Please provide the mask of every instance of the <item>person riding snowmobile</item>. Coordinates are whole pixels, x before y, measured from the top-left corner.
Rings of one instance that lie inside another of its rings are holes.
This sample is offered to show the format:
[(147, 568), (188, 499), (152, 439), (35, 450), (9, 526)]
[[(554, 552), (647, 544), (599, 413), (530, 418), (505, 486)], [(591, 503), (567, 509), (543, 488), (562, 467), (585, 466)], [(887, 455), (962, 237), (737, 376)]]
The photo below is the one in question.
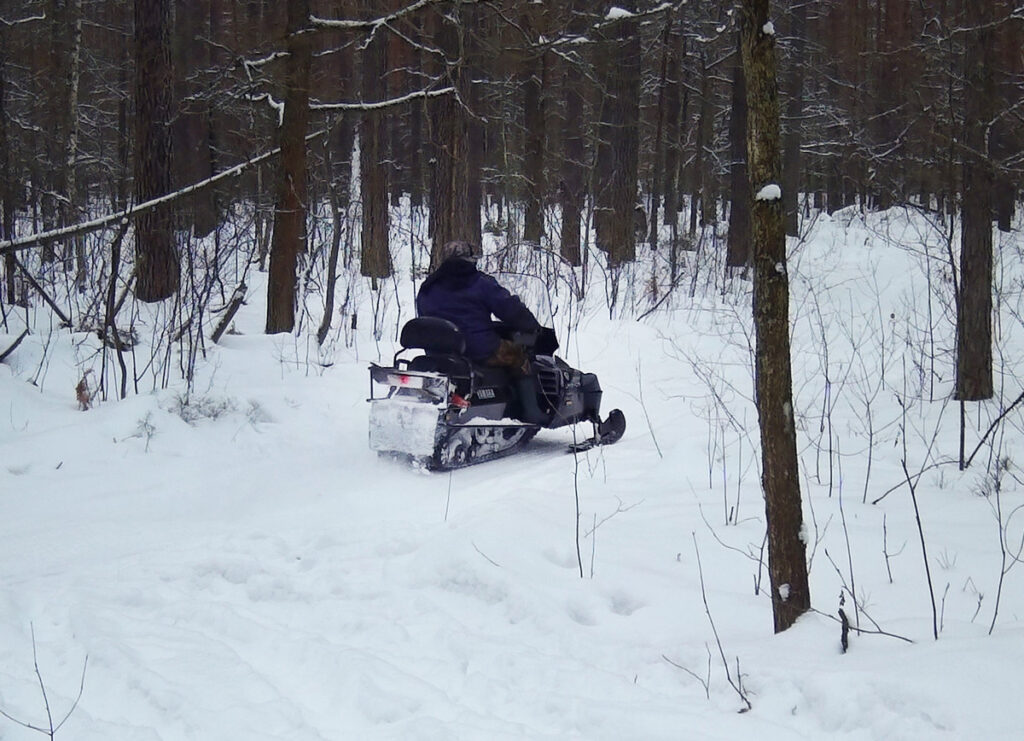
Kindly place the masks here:
[(512, 376), (522, 409), (523, 421), (543, 425), (548, 419), (538, 406), (536, 388), (525, 346), (499, 336), (492, 320), (493, 314), (513, 330), (524, 333), (535, 333), (541, 330), (540, 323), (520, 299), (499, 284), (495, 278), (478, 270), (476, 264), (480, 251), (478, 247), (465, 241), (451, 241), (444, 245), (440, 253), (441, 263), (425, 280), (418, 292), (416, 304), (418, 315), (445, 319), (456, 325), (465, 337), (466, 355), (475, 362), (494, 367), (506, 367)]

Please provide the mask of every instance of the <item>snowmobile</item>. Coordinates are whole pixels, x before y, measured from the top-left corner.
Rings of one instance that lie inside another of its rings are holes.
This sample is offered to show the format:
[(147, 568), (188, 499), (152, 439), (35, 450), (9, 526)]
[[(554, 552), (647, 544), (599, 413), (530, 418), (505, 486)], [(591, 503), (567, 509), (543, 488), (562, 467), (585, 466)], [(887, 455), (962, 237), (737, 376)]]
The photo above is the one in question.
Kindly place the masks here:
[(543, 423), (524, 421), (514, 379), (507, 369), (482, 365), (466, 358), (464, 334), (453, 323), (436, 317), (418, 317), (406, 322), (400, 334), (400, 347), (390, 366), (370, 365), (369, 446), (380, 454), (404, 458), (429, 470), (444, 471), (503, 457), (521, 450), (542, 428), (553, 429), (580, 423), (592, 423), (594, 435), (568, 447), (577, 452), (619, 441), (625, 430), (625, 416), (615, 408), (604, 421), (600, 420), (601, 388), (596, 374), (580, 372), (553, 354), (559, 346), (554, 331), (547, 327), (532, 335), (512, 334), (504, 324), (494, 323), (500, 335), (526, 346)]

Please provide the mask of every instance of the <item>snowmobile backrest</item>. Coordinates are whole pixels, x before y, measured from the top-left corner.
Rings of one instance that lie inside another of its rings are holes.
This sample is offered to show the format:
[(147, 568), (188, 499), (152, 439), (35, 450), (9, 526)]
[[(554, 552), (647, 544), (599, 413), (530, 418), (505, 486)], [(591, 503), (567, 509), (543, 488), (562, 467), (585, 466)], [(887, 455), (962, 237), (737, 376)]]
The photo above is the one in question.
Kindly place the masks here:
[(465, 351), (465, 338), (456, 325), (447, 320), (435, 317), (418, 317), (408, 321), (404, 326), (401, 333), (400, 340), (403, 349), (421, 349), (431, 354), (440, 354), (463, 355)]

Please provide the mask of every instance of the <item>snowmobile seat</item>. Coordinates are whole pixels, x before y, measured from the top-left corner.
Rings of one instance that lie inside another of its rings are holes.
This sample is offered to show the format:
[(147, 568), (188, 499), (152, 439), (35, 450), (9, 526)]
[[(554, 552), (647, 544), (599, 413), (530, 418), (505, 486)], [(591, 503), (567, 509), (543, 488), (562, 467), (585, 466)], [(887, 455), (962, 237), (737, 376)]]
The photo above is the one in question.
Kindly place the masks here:
[(411, 359), (408, 364), (408, 369), (412, 371), (420, 371), (441, 373), (452, 377), (469, 379), (472, 371), (469, 361), (465, 358), (457, 355), (447, 354), (424, 354)]
[(418, 317), (408, 321), (403, 327), (400, 338), (400, 343), (403, 349), (421, 349), (429, 354), (448, 355), (463, 355), (465, 351), (465, 339), (462, 333), (455, 324), (447, 320), (435, 317)]
[(408, 321), (403, 327), (400, 337), (401, 350), (395, 355), (395, 365), (399, 364), (398, 356), (406, 350), (417, 349), (423, 350), (426, 354), (401, 362), (406, 364), (409, 370), (443, 373), (453, 378), (459, 387), (466, 387), (466, 394), (471, 381), (472, 368), (469, 360), (464, 357), (465, 340), (463, 335), (456, 325), (447, 320), (435, 317), (418, 317)]

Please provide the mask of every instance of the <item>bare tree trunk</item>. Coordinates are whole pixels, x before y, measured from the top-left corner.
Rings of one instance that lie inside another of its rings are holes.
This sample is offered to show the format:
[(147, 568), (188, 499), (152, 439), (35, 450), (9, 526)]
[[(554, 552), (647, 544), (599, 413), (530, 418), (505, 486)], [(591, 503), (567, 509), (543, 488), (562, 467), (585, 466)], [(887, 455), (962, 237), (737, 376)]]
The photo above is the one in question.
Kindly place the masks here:
[[(522, 83), (525, 137), (524, 146), (524, 176), (526, 183), (526, 198), (523, 233), (523, 242), (539, 246), (544, 235), (543, 202), (546, 186), (544, 177), (545, 135), (545, 103), (548, 75), (546, 54), (528, 48), (520, 72)], [(534, 44), (546, 35), (547, 11), (543, 4), (527, 5), (523, 17), (523, 25), (529, 35), (529, 43)]]
[(778, 93), (773, 32), (768, 34), (769, 0), (742, 0), (742, 56), (747, 89), (748, 124), (747, 145), (751, 188), (756, 194), (752, 209), (754, 284), (753, 308), (756, 337), (755, 381), (762, 450), (762, 483), (766, 505), (769, 566), (775, 633), (788, 629), (810, 606), (805, 547), (802, 537), (802, 512), (793, 408), (788, 309), (789, 298), (782, 201), (777, 192), (781, 169)]
[[(682, 36), (677, 27), (673, 27), (668, 40), (669, 54), (666, 76), (665, 124), (666, 132), (664, 175), (664, 208), (663, 223), (673, 227), (673, 235), (679, 218), (679, 189), (678, 185), (681, 129), (681, 100), (680, 91), (683, 87), (681, 78), (682, 68), (680, 58), (684, 55)], [(672, 249), (676, 250), (676, 245), (672, 244)]]
[[(479, 197), (476, 198), (476, 214), (472, 214), (471, 175), (471, 133), (467, 113), (453, 94), (440, 97), (434, 109), (433, 132), (435, 139), (437, 161), (435, 166), (431, 208), (432, 267), (436, 267), (439, 250), (447, 241), (460, 240), (480, 243)], [(462, 101), (471, 101), (473, 83), (466, 68), (466, 60), (461, 54), (462, 49), (461, 28), (454, 25), (450, 18), (437, 15), (435, 19), (435, 42), (448, 59), (445, 72), (446, 82), (459, 90)], [(463, 16), (469, 15), (469, 11), (462, 9)]]
[[(585, 159), (586, 155), (583, 122), (586, 78), (581, 69), (583, 62), (582, 58), (575, 56), (566, 62), (562, 83), (564, 103), (564, 120), (562, 138), (562, 148), (561, 181), (558, 188), (561, 211), (560, 255), (574, 266), (582, 265), (581, 236), (580, 230), (586, 191)], [(586, 28), (583, 15), (587, 0), (574, 0), (571, 6), (571, 15), (567, 28), (568, 33), (575, 35), (583, 33)]]
[(786, 107), (786, 123), (782, 185), (786, 234), (792, 236), (799, 236), (799, 197), (801, 189), (802, 160), (801, 151), (803, 132), (805, 51), (807, 22), (807, 3), (800, 2), (794, 4), (791, 10), (791, 25), (792, 51), (790, 61), (790, 73), (788, 77), (788, 99)]
[[(598, 246), (609, 254), (609, 264), (615, 265), (636, 260), (635, 210), (638, 178), (640, 63), (640, 44), (637, 22), (631, 15), (614, 23), (607, 47), (611, 60), (606, 66), (606, 93), (602, 107), (598, 163), (599, 183), (596, 194), (595, 231)], [(619, 4), (627, 11), (636, 11), (635, 1)]]
[[(77, 173), (79, 153), (79, 102), (81, 75), (82, 41), (82, 0), (71, 0), (68, 7), (71, 37), (67, 107), (66, 115), (68, 124), (66, 150), (66, 158), (64, 166), (66, 190), (66, 199), (63, 206), (64, 214), (62, 220), (65, 225), (74, 224), (78, 219), (79, 199)], [(77, 237), (73, 239), (76, 270), (75, 275), (75, 285), (80, 290), (85, 287), (87, 275), (86, 261), (83, 237)]]
[(543, 236), (544, 148), (543, 59), (528, 61), (522, 74), (523, 102), (525, 131), (524, 172), (526, 197), (523, 232), (523, 241), (535, 245), (539, 245)]
[(733, 80), (730, 119), (730, 152), (731, 156), (730, 169), (731, 199), (727, 245), (726, 265), (730, 267), (739, 267), (747, 265), (750, 259), (751, 227), (751, 219), (750, 212), (752, 204), (746, 159), (746, 133), (747, 129), (746, 90), (742, 61), (738, 58), (733, 69)]
[[(360, 128), (360, 189), (362, 202), (361, 259), (360, 267), (361, 275), (374, 278), (373, 285), (377, 287), (377, 279), (392, 275), (392, 264), (389, 246), (388, 171), (384, 145), (387, 131), (385, 116), (380, 111), (364, 111)], [(376, 33), (364, 43), (362, 54), (362, 97), (365, 102), (384, 98), (385, 50), (383, 34)], [(376, 4), (368, 1), (364, 7), (368, 16), (374, 12)]]
[[(8, 117), (6, 103), (6, 67), (7, 33), (5, 24), (0, 24), (0, 240), (10, 240), (14, 238), (14, 195), (12, 186), (13, 176), (11, 165), (10, 139), (8, 134), (7, 123)], [(15, 257), (13, 252), (5, 254), (4, 265), (5, 296), (7, 303), (17, 303), (15, 273)]]
[(656, 250), (658, 246), (659, 226), (658, 216), (661, 203), (661, 192), (663, 176), (664, 152), (664, 134), (666, 123), (666, 115), (669, 59), (671, 55), (670, 46), (672, 42), (672, 28), (675, 21), (674, 14), (667, 14), (666, 26), (662, 36), (661, 65), (658, 89), (655, 142), (653, 152), (653, 171), (650, 182), (649, 234), (648, 239), (652, 249)]
[[(422, 166), (427, 142), (424, 140), (423, 127), (427, 106), (425, 102), (415, 102), (411, 107), (409, 114), (408, 150), (411, 159), (406, 163), (410, 188), (410, 204), (413, 209), (422, 207), (424, 200), (424, 179)], [(413, 61), (409, 77), (415, 83), (424, 72), (422, 47), (419, 45), (412, 51)], [(413, 22), (413, 28), (417, 39), (422, 39), (422, 20), (417, 16)]]
[(994, 88), (991, 53), (993, 34), (990, 26), (991, 14), (980, 8), (976, 22), (977, 26), (969, 31), (965, 53), (965, 81), (966, 107), (964, 119), (963, 196), (960, 295), (957, 308), (957, 365), (955, 398), (962, 400), (979, 400), (993, 398), (992, 354), (992, 281), (993, 277), (992, 204), (993, 175), (987, 152), (988, 123), (992, 118)]
[[(324, 314), (317, 333), (318, 344), (322, 345), (331, 327), (335, 303), (337, 276), (337, 267), (339, 259), (342, 231), (347, 227), (343, 222), (343, 216), (347, 213), (349, 202), (349, 190), (351, 170), (351, 155), (353, 140), (353, 127), (350, 116), (343, 114), (343, 119), (336, 124), (333, 136), (327, 138), (325, 149), (325, 166), (328, 184), (327, 188), (332, 218), (332, 235), (327, 267)], [(340, 163), (335, 163), (335, 158), (340, 159)]]
[[(690, 200), (691, 206), (689, 225), (689, 233), (692, 238), (696, 232), (699, 214), (701, 223), (714, 223), (714, 204), (707, 203), (709, 191), (708, 182), (710, 177), (709, 168), (706, 163), (712, 130), (713, 116), (711, 108), (711, 72), (707, 63), (706, 55), (702, 55), (701, 60), (702, 75), (701, 80), (700, 106), (697, 125), (698, 129), (693, 169), (692, 187)], [(711, 220), (707, 219), (710, 210)]]
[(307, 153), (305, 139), (309, 115), (308, 99), (311, 62), (310, 40), (304, 31), (309, 19), (309, 0), (287, 0), (287, 45), (288, 53), (284, 112), (281, 130), (281, 165), (269, 269), (266, 333), (290, 332), (294, 329), (298, 257), (306, 248)]
[[(172, 83), (169, 41), (170, 0), (135, 0), (135, 33), (136, 91), (135, 130), (136, 151), (135, 168), (135, 193), (137, 202), (143, 202), (167, 194), (171, 184), (171, 132), (170, 128)], [(179, 257), (175, 243), (170, 207), (163, 206), (145, 212), (136, 218), (135, 232), (136, 252), (136, 295), (141, 301), (154, 302), (168, 298), (178, 290), (180, 283)]]

